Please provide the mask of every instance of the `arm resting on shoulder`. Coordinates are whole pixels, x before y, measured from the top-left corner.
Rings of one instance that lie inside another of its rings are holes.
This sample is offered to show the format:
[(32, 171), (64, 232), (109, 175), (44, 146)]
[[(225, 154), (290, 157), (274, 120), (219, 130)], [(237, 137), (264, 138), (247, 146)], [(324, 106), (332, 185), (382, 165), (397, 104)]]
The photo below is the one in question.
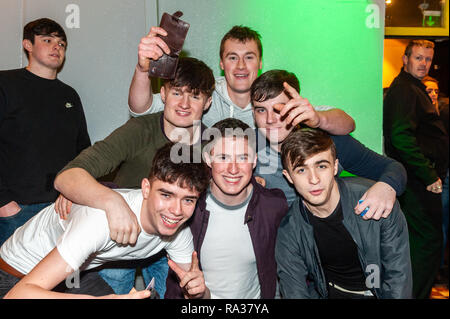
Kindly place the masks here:
[(111, 239), (119, 243), (125, 244), (129, 243), (134, 244), (140, 231), (140, 227), (135, 214), (133, 213), (124, 199), (121, 195), (96, 181), (87, 171), (81, 168), (70, 168), (57, 175), (54, 184), (55, 188), (68, 199), (75, 203), (95, 208), (105, 211), (107, 216), (111, 234)]
[(355, 175), (377, 181), (362, 197), (363, 203), (355, 203), (355, 213), (360, 214), (364, 211), (367, 206), (370, 210), (364, 215), (363, 219), (379, 219), (382, 217), (387, 217), (391, 211), (397, 196), (401, 195), (404, 191), (406, 187), (406, 179), (407, 181), (406, 171), (402, 164), (388, 157), (380, 155), (366, 147), (358, 141), (349, 135), (343, 136), (332, 136), (336, 146), (337, 156), (341, 165), (349, 172)]

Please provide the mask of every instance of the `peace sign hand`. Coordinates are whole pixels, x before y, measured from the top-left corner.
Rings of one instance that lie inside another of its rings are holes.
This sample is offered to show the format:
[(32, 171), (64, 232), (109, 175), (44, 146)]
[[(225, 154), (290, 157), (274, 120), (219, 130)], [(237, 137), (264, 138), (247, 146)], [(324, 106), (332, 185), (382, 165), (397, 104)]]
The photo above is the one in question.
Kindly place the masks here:
[(280, 104), (274, 105), (274, 108), (280, 112), (280, 116), (286, 121), (286, 123), (292, 125), (290, 126), (295, 126), (302, 123), (312, 128), (316, 128), (320, 126), (320, 117), (313, 107), (307, 99), (300, 96), (296, 89), (289, 85), (288, 83), (284, 82), (283, 85), (287, 94), (291, 99), (285, 104)]
[(171, 269), (176, 273), (180, 281), (180, 286), (183, 290), (184, 297), (187, 299), (205, 298), (209, 295), (209, 291), (205, 284), (203, 273), (200, 269), (197, 254), (195, 250), (192, 255), (192, 260), (191, 264), (181, 264), (179, 265), (173, 261), (169, 259), (168, 264)]

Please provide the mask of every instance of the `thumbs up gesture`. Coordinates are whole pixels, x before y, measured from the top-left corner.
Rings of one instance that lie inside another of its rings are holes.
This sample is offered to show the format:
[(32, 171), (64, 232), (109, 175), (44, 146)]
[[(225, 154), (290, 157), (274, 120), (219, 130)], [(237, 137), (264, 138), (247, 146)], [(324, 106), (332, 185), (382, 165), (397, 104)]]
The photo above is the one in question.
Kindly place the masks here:
[(168, 264), (171, 269), (176, 273), (180, 281), (180, 286), (183, 290), (183, 293), (186, 299), (209, 298), (209, 290), (206, 286), (203, 274), (199, 267), (199, 263), (196, 251), (194, 251), (192, 255), (192, 260), (191, 264), (178, 264), (173, 261), (169, 259)]

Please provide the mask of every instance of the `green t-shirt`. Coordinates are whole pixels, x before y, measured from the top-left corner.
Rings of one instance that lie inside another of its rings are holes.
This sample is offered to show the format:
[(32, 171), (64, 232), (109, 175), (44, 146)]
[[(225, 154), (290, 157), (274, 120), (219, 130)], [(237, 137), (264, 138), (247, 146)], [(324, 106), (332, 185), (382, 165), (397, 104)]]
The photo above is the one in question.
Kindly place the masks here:
[(70, 168), (83, 168), (95, 178), (99, 178), (109, 174), (119, 168), (113, 181), (119, 188), (140, 188), (142, 179), (148, 176), (151, 168), (152, 162), (157, 150), (169, 141), (163, 130), (163, 112), (160, 112), (130, 119), (125, 124), (118, 128), (103, 140), (97, 142), (83, 151), (73, 160), (66, 165), (61, 172)]

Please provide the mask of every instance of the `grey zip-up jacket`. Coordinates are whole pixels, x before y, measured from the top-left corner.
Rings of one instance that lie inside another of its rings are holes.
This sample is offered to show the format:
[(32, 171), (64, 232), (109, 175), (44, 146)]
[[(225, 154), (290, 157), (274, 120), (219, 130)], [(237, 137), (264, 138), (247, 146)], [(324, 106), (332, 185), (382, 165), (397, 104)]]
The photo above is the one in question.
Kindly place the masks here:
[[(412, 277), (408, 231), (405, 219), (397, 200), (390, 215), (379, 220), (365, 220), (354, 212), (355, 205), (368, 188), (372, 186), (374, 182), (357, 177), (337, 178), (343, 214), (343, 224), (350, 234), (357, 246), (359, 259), (366, 278), (366, 285), (378, 299), (406, 299), (412, 297)], [(313, 228), (309, 221), (304, 205), (300, 198), (293, 202), (287, 215), (283, 218), (278, 231), (275, 254), (282, 298), (297, 298), (302, 299), (328, 298), (327, 284), (321, 264), (318, 249), (314, 239)]]

